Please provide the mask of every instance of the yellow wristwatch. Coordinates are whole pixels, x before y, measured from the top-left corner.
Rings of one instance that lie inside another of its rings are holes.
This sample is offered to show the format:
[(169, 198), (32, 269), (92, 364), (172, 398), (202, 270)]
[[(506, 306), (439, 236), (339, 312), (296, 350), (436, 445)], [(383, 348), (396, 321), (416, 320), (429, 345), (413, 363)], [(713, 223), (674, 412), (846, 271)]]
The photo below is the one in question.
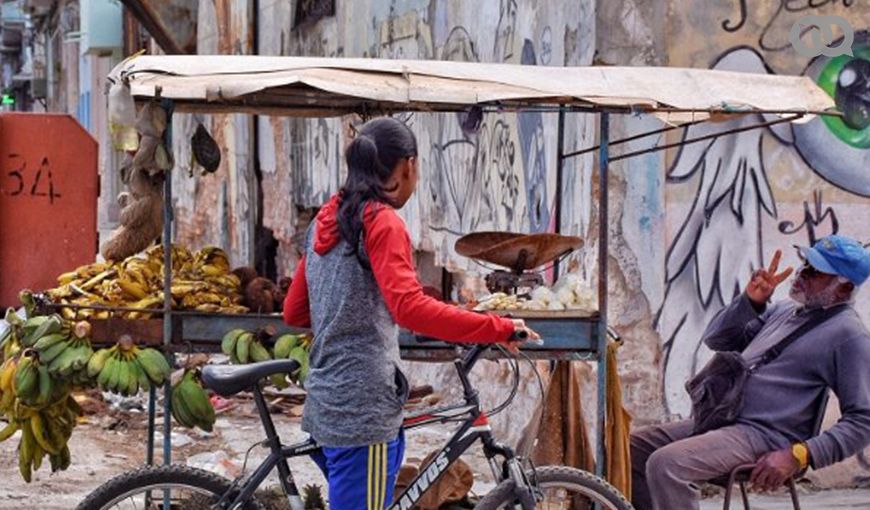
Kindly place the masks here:
[(807, 446), (803, 443), (796, 443), (792, 445), (791, 450), (792, 454), (799, 464), (801, 469), (806, 469), (808, 465), (809, 461), (809, 452)]

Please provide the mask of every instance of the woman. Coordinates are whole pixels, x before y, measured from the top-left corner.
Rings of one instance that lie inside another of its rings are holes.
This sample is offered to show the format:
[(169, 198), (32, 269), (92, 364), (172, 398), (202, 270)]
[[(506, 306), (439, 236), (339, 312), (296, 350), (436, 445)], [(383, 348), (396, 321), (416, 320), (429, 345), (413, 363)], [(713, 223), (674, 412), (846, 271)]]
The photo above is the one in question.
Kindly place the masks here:
[(400, 326), (424, 335), (458, 342), (505, 343), (515, 349), (510, 339), (517, 330), (526, 330), (532, 338), (539, 338), (520, 321), (469, 312), (446, 304), (424, 294), (412, 264), (410, 237), (395, 209), (401, 208), (412, 195), (419, 180), (416, 137), (406, 125), (392, 118), (379, 118), (366, 123), (346, 150), (348, 174), (343, 188), (322, 207), (306, 236), (305, 253), (296, 270), (284, 306), (284, 320), (289, 325), (312, 328), (315, 338), (310, 355), (310, 371), (306, 380), (307, 398), (301, 427), (321, 445), (323, 453), (315, 459), (328, 479), (330, 507), (336, 510), (360, 509), (379, 510), (392, 502), (393, 487), (403, 457), (402, 410), (407, 397), (408, 383), (398, 367), (399, 357), (398, 337)]

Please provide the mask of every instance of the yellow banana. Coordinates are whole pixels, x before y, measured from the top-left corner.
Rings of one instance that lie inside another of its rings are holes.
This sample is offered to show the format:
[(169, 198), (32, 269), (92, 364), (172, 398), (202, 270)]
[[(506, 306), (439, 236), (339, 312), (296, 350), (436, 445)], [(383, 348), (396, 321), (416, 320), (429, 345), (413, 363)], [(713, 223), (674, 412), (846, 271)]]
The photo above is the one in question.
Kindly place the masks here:
[(59, 286), (63, 286), (72, 282), (79, 278), (79, 277), (76, 271), (73, 271), (64, 273), (58, 276), (57, 280)]
[(59, 453), (59, 450), (55, 449), (54, 446), (45, 434), (45, 425), (40, 413), (35, 413), (29, 420), (29, 425), (36, 443), (38, 443), (41, 448), (47, 452), (54, 454)]
[(134, 299), (139, 300), (145, 299), (148, 295), (146, 288), (140, 283), (125, 279), (120, 278), (114, 282), (122, 289), (124, 293)]

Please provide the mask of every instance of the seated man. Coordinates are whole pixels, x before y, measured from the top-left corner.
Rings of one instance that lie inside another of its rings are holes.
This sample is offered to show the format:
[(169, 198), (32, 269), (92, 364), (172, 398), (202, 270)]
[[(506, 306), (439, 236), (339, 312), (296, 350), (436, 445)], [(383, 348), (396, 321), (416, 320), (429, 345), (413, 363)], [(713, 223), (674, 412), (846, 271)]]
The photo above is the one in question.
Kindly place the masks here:
[[(828, 236), (811, 247), (798, 249), (805, 264), (799, 268), (790, 288), (791, 301), (766, 305), (775, 288), (789, 276), (791, 268), (777, 274), (780, 252), (775, 253), (769, 269), (755, 271), (744, 293), (719, 312), (705, 330), (703, 342), (714, 351), (739, 351), (750, 364), (806, 322), (817, 319), (817, 324), (804, 329), (774, 360), (756, 369), (745, 382), (743, 407), (735, 424), (694, 436), (692, 419), (641, 429), (631, 435), (633, 505), (639, 510), (686, 510), (699, 508), (697, 483), (726, 475), (739, 464), (756, 463), (750, 482), (763, 489), (775, 489), (808, 464), (818, 469), (843, 460), (870, 445), (870, 335), (851, 304), (855, 290), (870, 276), (870, 254), (856, 241), (840, 236)], [(815, 437), (811, 437), (821, 401), (829, 388), (838, 396), (842, 417), (834, 426)], [(844, 307), (827, 321), (818, 319), (822, 310), (837, 305)]]

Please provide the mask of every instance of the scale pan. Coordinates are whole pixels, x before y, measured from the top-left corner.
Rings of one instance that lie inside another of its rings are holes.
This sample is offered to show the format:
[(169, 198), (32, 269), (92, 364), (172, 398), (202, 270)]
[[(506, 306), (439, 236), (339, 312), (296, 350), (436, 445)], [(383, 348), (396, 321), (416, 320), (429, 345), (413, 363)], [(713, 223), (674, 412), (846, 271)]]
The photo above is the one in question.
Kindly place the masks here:
[[(455, 249), (458, 254), (471, 258), (487, 262), (515, 270), (530, 270), (550, 262), (569, 252), (579, 248), (583, 245), (583, 240), (579, 237), (559, 235), (550, 233), (522, 234), (503, 232), (479, 232), (465, 235), (457, 240), (455, 244)], [(522, 267), (516, 267), (522, 251), (526, 252), (526, 258)]]

